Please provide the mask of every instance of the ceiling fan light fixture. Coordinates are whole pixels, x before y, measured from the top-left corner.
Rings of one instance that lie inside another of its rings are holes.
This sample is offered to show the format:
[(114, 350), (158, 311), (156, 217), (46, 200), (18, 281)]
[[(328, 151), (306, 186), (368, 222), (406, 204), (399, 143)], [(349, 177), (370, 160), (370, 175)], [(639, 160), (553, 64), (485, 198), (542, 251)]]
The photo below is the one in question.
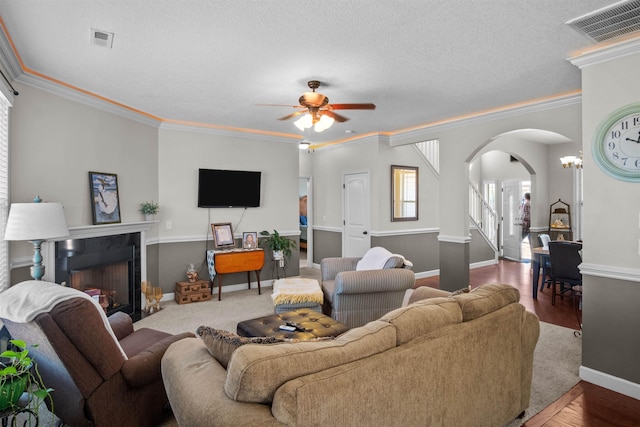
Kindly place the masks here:
[(294, 122), (294, 124), (299, 130), (304, 131), (304, 130), (312, 127), (313, 125), (313, 119), (311, 115), (309, 114), (304, 114), (304, 115)]
[(314, 130), (317, 132), (321, 132), (327, 129), (332, 126), (335, 120), (333, 118), (326, 115), (322, 115), (320, 119), (316, 124), (315, 122)]

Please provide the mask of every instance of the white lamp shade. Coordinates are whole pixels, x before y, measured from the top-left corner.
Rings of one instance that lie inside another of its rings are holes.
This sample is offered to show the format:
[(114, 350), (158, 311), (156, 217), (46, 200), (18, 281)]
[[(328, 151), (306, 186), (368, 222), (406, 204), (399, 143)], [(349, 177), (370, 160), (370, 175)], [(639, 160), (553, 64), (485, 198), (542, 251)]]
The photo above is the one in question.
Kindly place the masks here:
[(10, 208), (5, 235), (5, 240), (18, 241), (45, 240), (57, 238), (68, 237), (69, 232), (66, 221), (63, 207), (61, 203), (13, 203)]

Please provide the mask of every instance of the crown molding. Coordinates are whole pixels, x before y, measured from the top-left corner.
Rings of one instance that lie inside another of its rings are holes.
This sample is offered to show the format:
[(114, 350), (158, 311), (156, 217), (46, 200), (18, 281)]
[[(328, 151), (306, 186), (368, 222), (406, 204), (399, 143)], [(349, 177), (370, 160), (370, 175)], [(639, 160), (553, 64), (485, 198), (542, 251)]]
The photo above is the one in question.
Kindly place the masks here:
[(301, 140), (300, 135), (289, 134), (267, 133), (263, 131), (257, 131), (250, 129), (226, 129), (211, 125), (201, 124), (179, 124), (175, 123), (161, 122), (159, 126), (160, 130), (166, 130), (197, 133), (212, 134), (237, 138), (246, 138), (250, 136), (252, 140), (260, 140), (274, 142), (282, 142), (291, 143), (293, 139), (296, 144)]
[(569, 61), (574, 65), (581, 69), (586, 67), (603, 63), (630, 55), (637, 54), (640, 50), (640, 38), (626, 40), (615, 44), (602, 47), (595, 50), (581, 53), (567, 59)]
[(507, 106), (491, 111), (474, 113), (469, 115), (458, 117), (395, 132), (390, 136), (390, 146), (396, 146), (409, 144), (432, 138), (434, 133), (447, 131), (453, 129), (499, 120), (507, 119), (512, 117), (554, 109), (581, 103), (582, 98), (580, 93), (573, 93), (562, 95), (549, 99), (539, 100), (512, 106)]
[(159, 127), (161, 121), (118, 105), (64, 86), (52, 81), (26, 73), (22, 73), (16, 80), (22, 84), (42, 90), (67, 99), (105, 111), (130, 120), (135, 121), (153, 127)]

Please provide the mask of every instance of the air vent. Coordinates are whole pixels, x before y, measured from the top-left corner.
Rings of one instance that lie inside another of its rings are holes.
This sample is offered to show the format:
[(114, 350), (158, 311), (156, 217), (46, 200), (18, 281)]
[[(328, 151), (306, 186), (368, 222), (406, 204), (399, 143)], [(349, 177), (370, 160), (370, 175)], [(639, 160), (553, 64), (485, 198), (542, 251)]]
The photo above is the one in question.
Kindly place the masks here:
[(636, 32), (640, 30), (640, 0), (627, 0), (612, 5), (571, 20), (566, 23), (595, 41), (600, 42), (609, 40)]
[(91, 28), (91, 43), (95, 45), (101, 46), (103, 47), (112, 48), (114, 33), (95, 29)]

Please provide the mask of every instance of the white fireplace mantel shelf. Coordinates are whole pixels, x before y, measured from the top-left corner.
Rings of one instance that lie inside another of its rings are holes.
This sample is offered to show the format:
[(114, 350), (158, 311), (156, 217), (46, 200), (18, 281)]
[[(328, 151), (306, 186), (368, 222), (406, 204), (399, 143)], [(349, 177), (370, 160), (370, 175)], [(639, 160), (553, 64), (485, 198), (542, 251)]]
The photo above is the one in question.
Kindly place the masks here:
[(149, 221), (133, 222), (110, 224), (69, 227), (70, 236), (58, 240), (78, 239), (114, 235), (124, 234), (147, 231), (160, 221)]

